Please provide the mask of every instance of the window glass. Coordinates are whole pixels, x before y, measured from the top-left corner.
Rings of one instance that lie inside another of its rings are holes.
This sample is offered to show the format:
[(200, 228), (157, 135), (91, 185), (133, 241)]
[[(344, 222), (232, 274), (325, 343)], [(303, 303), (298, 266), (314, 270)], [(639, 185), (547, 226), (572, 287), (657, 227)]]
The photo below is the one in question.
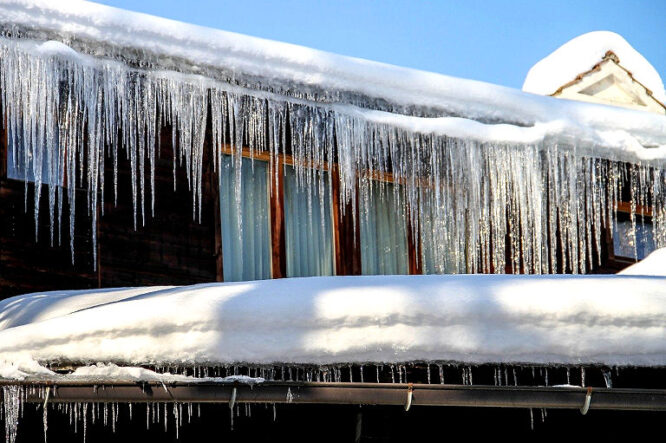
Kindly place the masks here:
[(271, 251), (269, 213), (268, 166), (266, 162), (243, 158), (241, 163), (240, 200), (236, 198), (235, 186), (237, 182), (235, 176), (235, 160), (230, 156), (223, 156), (220, 171), (220, 200), (224, 281), (244, 281), (271, 278)]
[(299, 185), (295, 169), (291, 167), (286, 167), (284, 185), (285, 237), (286, 243), (287, 277), (316, 276), (325, 276), (334, 275), (334, 255), (331, 206), (328, 176), (326, 172), (315, 171), (310, 185), (303, 183)]
[(408, 258), (406, 224), (403, 208), (399, 201), (396, 201), (394, 184), (373, 182), (366, 191), (368, 195), (362, 197), (360, 204), (360, 225), (362, 274), (408, 274)]
[(626, 215), (624, 218), (620, 213), (613, 226), (613, 247), (615, 256), (633, 258), (640, 260), (644, 258), (655, 249), (653, 230), (653, 226), (651, 222), (637, 217), (634, 230), (631, 222)]
[(41, 183), (48, 184), (63, 184), (61, 165), (60, 153), (58, 149), (48, 150), (25, 151), (21, 149), (17, 149), (20, 141), (8, 133), (7, 160), (7, 178), (17, 180), (32, 182), (36, 182), (35, 169), (36, 164), (41, 172), (40, 179)]

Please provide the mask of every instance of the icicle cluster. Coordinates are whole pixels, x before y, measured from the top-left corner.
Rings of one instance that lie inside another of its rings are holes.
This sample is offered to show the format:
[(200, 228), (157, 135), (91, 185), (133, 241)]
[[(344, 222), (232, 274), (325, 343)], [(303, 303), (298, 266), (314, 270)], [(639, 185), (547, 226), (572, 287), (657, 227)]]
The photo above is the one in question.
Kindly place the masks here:
[[(215, 377), (244, 376), (265, 379), (266, 383), (276, 382), (284, 388), (284, 382), (305, 383), (395, 383), (472, 385), (517, 387), (522, 386), (555, 386), (567, 388), (593, 386), (609, 389), (613, 388), (613, 373), (621, 381), (619, 367), (589, 366), (551, 366), (495, 365), (489, 364), (472, 366), (447, 362), (404, 362), (395, 364), (368, 363), (364, 365), (348, 364), (319, 366), (315, 365), (208, 366), (168, 366), (151, 368), (161, 373), (189, 375), (198, 378), (207, 378), (206, 383), (215, 383)], [(51, 394), (58, 386), (33, 381), (25, 384), (3, 385), (0, 389), (0, 424), (4, 422), (6, 443), (16, 442), (19, 424), (30, 401), (42, 413), (43, 420), (44, 442), (48, 441), (48, 417), (58, 420), (64, 415), (74, 433), (82, 433), (84, 443), (91, 426), (102, 425), (115, 433), (119, 424), (130, 422), (134, 419), (144, 420), (143, 411), (145, 407), (145, 422), (147, 431), (154, 424), (179, 438), (180, 429), (194, 418), (201, 418), (201, 403), (171, 401), (167, 402), (150, 401), (150, 395), (146, 396), (147, 403), (109, 402), (103, 400), (96, 402), (62, 402)], [(242, 403), (233, 401), (220, 403), (214, 407), (229, 408), (231, 429), (233, 429), (234, 417), (252, 417), (252, 406), (258, 407), (262, 404), (246, 400)], [(292, 391), (288, 385), (283, 403), (294, 403), (296, 398)], [(102, 389), (113, 389), (113, 384), (108, 382), (93, 386), (95, 393)], [(275, 403), (263, 403), (266, 409), (272, 405), (272, 419), (276, 419)], [(152, 388), (168, 390), (167, 384), (162, 383)], [(593, 379), (591, 383), (586, 382), (586, 369), (589, 377)], [(257, 385), (260, 390), (264, 380)], [(59, 413), (53, 416), (49, 411)]]
[[(345, 106), (319, 104), (237, 87), (204, 77), (136, 68), (114, 61), (40, 49), (38, 41), (0, 39), (0, 87), (12, 154), (25, 169), (33, 171), (35, 185), (35, 226), (39, 220), (40, 183), (48, 184), (52, 239), (59, 238), (64, 198), (69, 206), (70, 246), (74, 252), (75, 187), (86, 188), (94, 245), (98, 212), (111, 189), (116, 200), (119, 155), (129, 158), (135, 227), (154, 210), (155, 157), (159, 149), (159, 128), (172, 126), (174, 166), (183, 165), (193, 197), (193, 215), (200, 214), (204, 149), (211, 149), (217, 167), (224, 147), (235, 155), (236, 204), (240, 207), (241, 155), (243, 149), (272, 153), (271, 174), (283, 173), (277, 169), (277, 154), (292, 155), (299, 184), (307, 189), (324, 189), (322, 180), (332, 180), (332, 175), (315, 174), (314, 169), (334, 165), (340, 180), (340, 201), (358, 204), (362, 216), (371, 203), (372, 183), (379, 177), (390, 177), (395, 184), (392, 195), (419, 244), (425, 273), (504, 272), (508, 268), (523, 273), (585, 272), (600, 258), (602, 227), (611, 225), (622, 188), (628, 182), (635, 227), (635, 205), (652, 205), (656, 246), (665, 244), (666, 198), (664, 194), (666, 175), (659, 167), (597, 159), (579, 153), (572, 143), (551, 138), (534, 145), (512, 145), (451, 138), (443, 135), (417, 133), (365, 119), (361, 113), (346, 110)], [(105, 162), (112, 162), (114, 183), (104, 184)], [(319, 191), (320, 199), (333, 197)]]

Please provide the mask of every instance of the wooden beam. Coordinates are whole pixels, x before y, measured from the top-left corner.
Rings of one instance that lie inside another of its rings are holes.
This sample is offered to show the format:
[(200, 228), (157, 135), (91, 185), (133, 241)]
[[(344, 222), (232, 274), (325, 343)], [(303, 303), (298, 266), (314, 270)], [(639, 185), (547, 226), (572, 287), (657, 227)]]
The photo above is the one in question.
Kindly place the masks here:
[(7, 179), (8, 148), (8, 140), (7, 121), (6, 116), (0, 129), (0, 181)]
[[(336, 275), (360, 275), (361, 273), (360, 231), (359, 227), (358, 206), (352, 207), (351, 203), (342, 204), (340, 200), (340, 182), (339, 171), (336, 165), (332, 170), (332, 197), (333, 223), (335, 254)], [(354, 223), (354, 211), (356, 214), (356, 223)]]
[[(269, 169), (271, 187), (270, 200), (271, 222), (271, 254), (272, 278), (282, 278), (286, 277), (286, 249), (285, 230), (284, 207), (284, 163), (281, 157), (277, 161), (269, 163), (273, 166)], [(277, 171), (271, 171), (272, 167), (277, 167)]]
[[(220, 147), (216, 146), (213, 141), (211, 119), (208, 117), (206, 128), (204, 144), (204, 178), (207, 174), (208, 179), (204, 185), (206, 190), (209, 194), (212, 201), (214, 237), (214, 243), (213, 247), (215, 262), (215, 271), (216, 281), (220, 282), (224, 281), (223, 257), (221, 223), (220, 183), (221, 164), (217, 164), (217, 168), (212, 167), (219, 158), (218, 154)], [(209, 107), (208, 112), (210, 116), (211, 111)]]
[(406, 222), (408, 250), (408, 255), (409, 275), (419, 275), (423, 273), (421, 259), (419, 233), (414, 231), (410, 217), (410, 211), (408, 207), (406, 218)]
[[(327, 162), (300, 161), (296, 159), (291, 155), (283, 154), (277, 154), (284, 164), (291, 166), (301, 165), (308, 168), (313, 168), (325, 171), (332, 170), (331, 164)], [(393, 174), (388, 172), (374, 171), (365, 170), (360, 172), (361, 177), (369, 179), (394, 183), (406, 184), (406, 180), (395, 178)], [(253, 150), (247, 147), (243, 147), (241, 152), (242, 157), (265, 161), (270, 161), (273, 156), (269, 151)], [(221, 148), (222, 154), (235, 155), (236, 151), (228, 144), (223, 144)], [(423, 179), (419, 181), (419, 186), (427, 186), (427, 181)]]
[[(646, 217), (652, 217), (653, 213), (651, 206), (636, 205), (635, 214)], [(631, 203), (629, 202), (621, 201), (616, 203), (616, 211), (631, 214)]]

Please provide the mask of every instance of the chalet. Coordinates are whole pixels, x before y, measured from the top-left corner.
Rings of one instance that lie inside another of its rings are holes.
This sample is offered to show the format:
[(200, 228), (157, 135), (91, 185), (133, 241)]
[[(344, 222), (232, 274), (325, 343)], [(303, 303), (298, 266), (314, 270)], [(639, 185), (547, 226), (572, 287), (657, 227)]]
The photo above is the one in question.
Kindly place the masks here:
[[(640, 276), (577, 275), (615, 273), (666, 244), (666, 121), (662, 88), (634, 50), (616, 42), (588, 44), (604, 56), (569, 78), (566, 71), (540, 80), (538, 63), (529, 74), (524, 91), (330, 54), (306, 48), (209, 29), (85, 2), (54, 5), (42, 0), (0, 2), (0, 110), (0, 299), (0, 365), (7, 441), (14, 442), (22, 402), (39, 403), (45, 424), (51, 403), (62, 405), (74, 423), (118, 418), (119, 404), (144, 403), (148, 424), (194, 417), (192, 403), (223, 403), (238, 420), (239, 403), (347, 404), (481, 406), (544, 408), (665, 410), (666, 396), (660, 376), (665, 365), (662, 279), (651, 270)], [(365, 434), (362, 413), (353, 412), (357, 441)], [(394, 419), (389, 413), (377, 413), (378, 429)], [(446, 276), (442, 274), (522, 274), (495, 276)], [(347, 410), (326, 409), (326, 413), (346, 418)], [(552, 303), (529, 303), (536, 293)], [(303, 409), (308, 418), (320, 414), (316, 409)]]

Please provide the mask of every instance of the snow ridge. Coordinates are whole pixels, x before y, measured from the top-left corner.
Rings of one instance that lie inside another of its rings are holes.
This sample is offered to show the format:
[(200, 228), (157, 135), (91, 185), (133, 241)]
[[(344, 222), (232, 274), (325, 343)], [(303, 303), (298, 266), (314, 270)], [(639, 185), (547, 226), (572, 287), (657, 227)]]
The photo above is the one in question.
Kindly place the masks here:
[[(585, 364), (666, 366), (666, 287), (663, 276), (540, 276), (450, 275), (446, 276), (379, 276), (298, 278), (247, 282), (207, 284), (156, 290), (142, 289), (142, 294), (111, 303), (103, 303), (104, 295), (116, 299), (113, 292), (92, 291), (75, 294), (74, 298), (98, 297), (97, 306), (0, 330), (0, 357), (9, 361), (22, 361), (13, 355), (22, 355), (24, 361), (89, 363), (108, 362), (125, 365), (160, 365), (297, 364), (320, 365), (352, 363), (453, 362), (464, 364), (505, 363), (581, 365)], [(30, 299), (49, 294), (33, 294), (16, 301), (30, 310)], [(36, 306), (36, 314), (49, 306)], [(85, 373), (94, 376), (94, 368)]]

